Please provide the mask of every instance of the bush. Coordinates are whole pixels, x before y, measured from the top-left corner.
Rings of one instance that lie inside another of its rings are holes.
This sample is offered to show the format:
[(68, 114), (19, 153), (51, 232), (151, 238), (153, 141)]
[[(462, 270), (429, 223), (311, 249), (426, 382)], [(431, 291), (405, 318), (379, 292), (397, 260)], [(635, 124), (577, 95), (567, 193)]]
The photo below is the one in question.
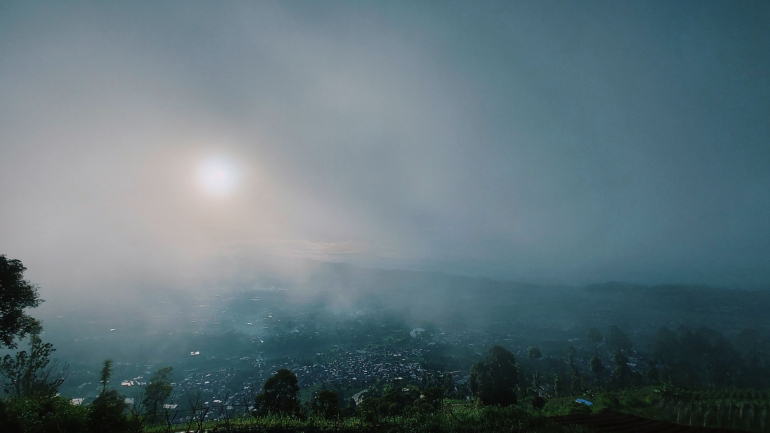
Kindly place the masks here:
[(123, 397), (117, 391), (109, 390), (101, 393), (96, 399), (88, 408), (87, 421), (88, 431), (94, 433), (122, 433), (131, 431), (137, 428), (129, 421), (124, 412), (126, 408)]
[(256, 416), (261, 416), (269, 414), (290, 415), (299, 416), (301, 409), (297, 395), (299, 389), (297, 377), (294, 373), (287, 369), (280, 369), (263, 384), (262, 392), (256, 396), (254, 414)]
[(310, 405), (310, 409), (313, 414), (320, 416), (326, 419), (333, 419), (339, 415), (338, 400), (338, 396), (337, 392), (330, 390), (322, 390), (313, 398)]
[(50, 432), (73, 433), (80, 433), (86, 430), (87, 408), (71, 404), (69, 400), (56, 396), (38, 399), (27, 398), (17, 399), (0, 399), (0, 423), (4, 433), (14, 433), (18, 432), (31, 433), (46, 433)]

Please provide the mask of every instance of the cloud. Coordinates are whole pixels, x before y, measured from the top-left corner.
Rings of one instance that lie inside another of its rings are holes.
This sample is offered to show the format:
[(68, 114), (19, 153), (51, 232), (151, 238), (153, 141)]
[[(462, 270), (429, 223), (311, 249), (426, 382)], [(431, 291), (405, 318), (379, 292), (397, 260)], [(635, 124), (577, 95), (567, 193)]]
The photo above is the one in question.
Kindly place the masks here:
[[(713, 4), (586, 6), (535, 4), (357, 4), (326, 2), (317, 5), (263, 2), (258, 4), (181, 4), (4, 6), (0, 19), (0, 170), (0, 244), (5, 254), (22, 259), (40, 285), (59, 291), (159, 284), (187, 284), (215, 274), (222, 261), (233, 260), (246, 268), (270, 255), (347, 262), (376, 267), (400, 267), (549, 282), (575, 283), (625, 279), (647, 283), (662, 281), (761, 285), (770, 280), (760, 270), (767, 259), (768, 139), (767, 29), (753, 17), (767, 17), (769, 8), (753, 3), (732, 9)], [(202, 160), (226, 156), (242, 169), (238, 186), (226, 197), (206, 197), (194, 176)]]

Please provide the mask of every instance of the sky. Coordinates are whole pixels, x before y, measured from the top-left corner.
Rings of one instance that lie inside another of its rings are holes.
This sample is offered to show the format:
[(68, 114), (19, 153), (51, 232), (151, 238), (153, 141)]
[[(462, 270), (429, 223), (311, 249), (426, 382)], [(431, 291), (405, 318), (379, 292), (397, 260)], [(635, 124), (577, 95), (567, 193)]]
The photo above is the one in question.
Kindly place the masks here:
[(759, 288), (770, 287), (770, 5), (762, 1), (542, 1), (104, 2), (0, 2), (0, 253), (22, 260), (44, 295), (116, 291), (165, 285), (188, 285), (275, 259), (305, 258), (374, 267), (433, 271), (508, 280), (579, 285), (616, 280), (647, 284), (674, 283)]

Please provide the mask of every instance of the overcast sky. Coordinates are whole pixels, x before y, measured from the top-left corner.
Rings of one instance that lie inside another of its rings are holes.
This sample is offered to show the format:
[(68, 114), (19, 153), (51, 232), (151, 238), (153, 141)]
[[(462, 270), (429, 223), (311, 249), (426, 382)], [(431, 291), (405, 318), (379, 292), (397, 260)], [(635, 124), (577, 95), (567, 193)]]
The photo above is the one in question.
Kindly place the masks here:
[[(26, 263), (29, 277), (48, 292), (186, 281), (215, 274), (223, 262), (245, 266), (268, 257), (305, 257), (377, 267), (420, 269), (525, 281), (578, 284), (618, 280), (645, 283), (677, 282), (747, 287), (770, 287), (770, 2), (648, 1), (480, 2), (429, 2), (14, 2), (0, 1), (0, 252)], [(228, 185), (206, 183), (205, 169), (217, 163)]]

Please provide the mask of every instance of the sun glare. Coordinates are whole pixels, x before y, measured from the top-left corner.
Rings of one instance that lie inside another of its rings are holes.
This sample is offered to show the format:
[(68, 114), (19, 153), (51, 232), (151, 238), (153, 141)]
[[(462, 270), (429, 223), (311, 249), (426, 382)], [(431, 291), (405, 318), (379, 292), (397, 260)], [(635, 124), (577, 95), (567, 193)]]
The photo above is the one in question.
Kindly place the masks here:
[(204, 161), (198, 168), (198, 181), (203, 190), (211, 195), (222, 196), (228, 195), (234, 190), (237, 185), (239, 177), (239, 169), (231, 162), (222, 158), (215, 158)]

